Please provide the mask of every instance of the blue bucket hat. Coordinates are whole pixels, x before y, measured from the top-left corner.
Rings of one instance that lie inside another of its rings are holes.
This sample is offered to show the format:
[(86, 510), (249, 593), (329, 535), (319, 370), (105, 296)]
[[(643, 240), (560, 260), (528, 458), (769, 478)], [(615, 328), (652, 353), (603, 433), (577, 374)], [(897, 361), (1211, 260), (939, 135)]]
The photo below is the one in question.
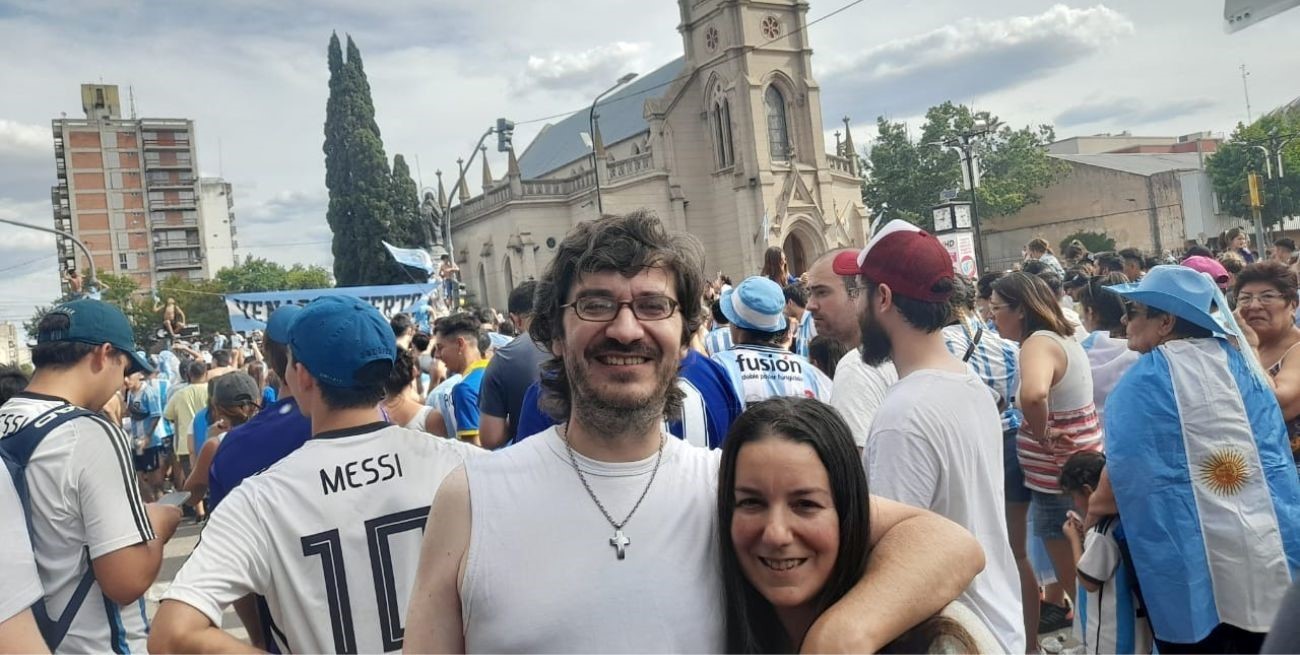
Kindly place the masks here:
[(740, 328), (764, 332), (777, 332), (787, 329), (787, 320), (783, 312), (786, 302), (782, 288), (772, 280), (761, 276), (751, 276), (732, 289), (724, 290), (720, 299), (720, 309), (730, 322)]
[(61, 314), (68, 318), (69, 325), (61, 330), (40, 331), (37, 336), (37, 343), (74, 342), (96, 346), (106, 343), (110, 344), (129, 358), (128, 375), (138, 372), (151, 373), (155, 370), (144, 353), (138, 352), (131, 326), (123, 312), (115, 306), (99, 300), (89, 299), (80, 299), (61, 304), (50, 310), (48, 315)]
[(373, 362), (386, 361), (390, 368), (396, 357), (397, 347), (392, 329), (377, 309), (356, 297), (340, 295), (318, 297), (298, 311), (289, 328), (288, 344), (296, 362), (303, 364), (321, 383), (340, 388), (355, 388), (368, 385), (376, 381), (358, 379), (358, 372)]
[(1216, 309), (1227, 310), (1217, 307), (1218, 290), (1214, 280), (1208, 275), (1181, 265), (1160, 265), (1152, 268), (1139, 282), (1115, 285), (1106, 287), (1126, 299), (1161, 310), (1217, 334), (1223, 334), (1227, 331), (1213, 316)]

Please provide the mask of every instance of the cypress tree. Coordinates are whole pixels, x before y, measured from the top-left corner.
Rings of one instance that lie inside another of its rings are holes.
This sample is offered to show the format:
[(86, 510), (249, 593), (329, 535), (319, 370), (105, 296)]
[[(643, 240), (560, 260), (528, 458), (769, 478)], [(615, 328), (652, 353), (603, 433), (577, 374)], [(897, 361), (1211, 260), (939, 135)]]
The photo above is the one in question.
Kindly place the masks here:
[(392, 234), (395, 240), (394, 244), (402, 247), (427, 249), (432, 243), (432, 235), (428, 226), (423, 225), (419, 210), (420, 204), (418, 187), (412, 178), (407, 164), (402, 154), (396, 154), (392, 165), (391, 196), (393, 219)]
[(390, 171), (375, 117), (373, 103), (359, 50), (351, 38), (347, 37), (345, 61), (336, 33), (330, 39), (328, 57), (330, 77), (325, 128), (326, 184), (329, 191), (328, 221), (333, 233), (334, 274), (339, 286), (349, 286), (398, 283), (410, 280), (385, 250), (381, 242), (390, 238), (393, 220)]

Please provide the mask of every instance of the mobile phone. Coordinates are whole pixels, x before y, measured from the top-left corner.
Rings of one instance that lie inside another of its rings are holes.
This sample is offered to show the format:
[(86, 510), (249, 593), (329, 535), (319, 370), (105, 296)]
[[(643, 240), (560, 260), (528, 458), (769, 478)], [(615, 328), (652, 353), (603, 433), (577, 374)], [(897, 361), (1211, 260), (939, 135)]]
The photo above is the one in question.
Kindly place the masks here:
[(161, 505), (180, 506), (187, 502), (190, 498), (192, 494), (188, 491), (174, 491), (165, 495), (156, 502)]

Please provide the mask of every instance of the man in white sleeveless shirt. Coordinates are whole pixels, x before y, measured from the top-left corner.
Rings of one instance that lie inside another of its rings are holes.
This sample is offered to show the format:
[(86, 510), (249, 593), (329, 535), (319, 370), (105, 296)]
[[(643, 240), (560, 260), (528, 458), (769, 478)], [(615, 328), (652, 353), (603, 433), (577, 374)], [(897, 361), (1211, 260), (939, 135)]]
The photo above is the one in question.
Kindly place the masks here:
[[(564, 423), (491, 456), (470, 461), (449, 476), (435, 497), (407, 621), (407, 649), (414, 652), (717, 652), (724, 648), (716, 517), (718, 452), (694, 448), (665, 434), (661, 422), (681, 409), (681, 392), (674, 383), (681, 355), (702, 319), (702, 251), (693, 237), (669, 235), (658, 218), (640, 212), (580, 224), (566, 237), (538, 288), (531, 336), (551, 347), (554, 358), (545, 363), (542, 403)], [(874, 650), (956, 597), (982, 566), (982, 553), (967, 533), (930, 513), (873, 498), (874, 558), (863, 581), (814, 625), (803, 647), (815, 650)]]

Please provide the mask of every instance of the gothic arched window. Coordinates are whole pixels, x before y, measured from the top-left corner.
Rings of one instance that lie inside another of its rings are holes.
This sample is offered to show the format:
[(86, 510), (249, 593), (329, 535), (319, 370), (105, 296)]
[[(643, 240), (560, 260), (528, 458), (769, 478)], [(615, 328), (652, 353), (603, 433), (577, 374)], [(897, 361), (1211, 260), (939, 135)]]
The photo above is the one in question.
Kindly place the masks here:
[(775, 85), (769, 85), (765, 93), (764, 102), (766, 108), (769, 148), (772, 160), (784, 161), (789, 159), (790, 149), (785, 99), (783, 95)]
[(734, 165), (734, 156), (729, 105), (726, 98), (714, 102), (711, 114), (714, 131), (715, 148), (718, 168), (726, 168)]

